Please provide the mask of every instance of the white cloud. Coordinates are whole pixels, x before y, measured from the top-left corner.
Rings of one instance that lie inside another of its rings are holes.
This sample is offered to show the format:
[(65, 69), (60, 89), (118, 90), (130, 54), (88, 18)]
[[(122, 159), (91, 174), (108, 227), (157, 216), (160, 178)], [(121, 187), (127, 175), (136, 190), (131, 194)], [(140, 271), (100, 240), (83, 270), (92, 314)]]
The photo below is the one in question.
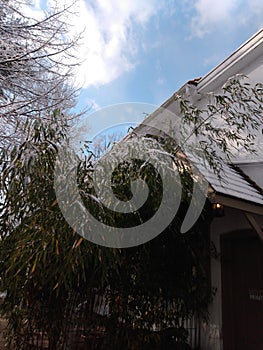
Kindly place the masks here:
[[(136, 65), (138, 51), (142, 46), (136, 39), (136, 32), (143, 29), (151, 17), (158, 13), (161, 6), (159, 0), (127, 0), (123, 1), (115, 0), (78, 0), (75, 5), (74, 10), (77, 14), (69, 19), (72, 28), (72, 32), (82, 32), (81, 44), (78, 48), (77, 53), (78, 59), (82, 62), (77, 71), (77, 84), (83, 87), (97, 86), (109, 83), (121, 75), (121, 74), (130, 70)], [(56, 2), (53, 0), (48, 0), (49, 7)], [(70, 0), (64, 0), (63, 3), (70, 3)], [(161, 2), (163, 7), (165, 2)]]
[[(137, 62), (139, 49), (143, 49), (143, 43), (139, 42), (136, 36), (140, 30), (143, 30), (151, 17), (157, 14), (160, 9), (165, 7), (165, 1), (151, 0), (127, 0), (123, 1), (117, 0), (77, 0), (71, 10), (75, 14), (65, 19), (70, 24), (72, 36), (77, 33), (82, 33), (80, 43), (75, 54), (81, 63), (76, 72), (76, 84), (81, 87), (98, 86), (106, 84), (117, 78), (122, 74), (133, 69)], [(41, 18), (44, 10), (72, 5), (72, 0), (63, 0), (58, 3), (56, 0), (34, 0), (31, 7), (27, 6), (23, 9), (27, 16), (34, 18)]]
[(233, 21), (233, 17), (232, 15), (238, 4), (238, 0), (222, 0), (218, 1), (204, 0), (196, 0), (194, 6), (196, 14), (192, 19), (192, 23), (191, 24), (193, 32), (196, 36), (202, 37), (207, 33), (216, 25), (224, 23), (229, 22), (229, 23)]
[(194, 36), (202, 37), (206, 34), (214, 30), (226, 30), (232, 31), (237, 30), (242, 26), (246, 26), (255, 30), (258, 30), (263, 24), (263, 0), (217, 0), (186, 0), (190, 8), (194, 10), (195, 13), (191, 21), (191, 29)]
[(41, 0), (33, 0), (30, 7), (28, 4), (24, 3), (23, 2), (20, 6), (21, 13), (22, 11), (27, 17), (37, 19), (41, 19), (43, 16), (43, 12), (41, 8)]
[(263, 25), (263, 1), (261, 0), (249, 0), (251, 1), (246, 1), (246, 6), (243, 6), (243, 10), (239, 17), (239, 22), (240, 22), (245, 25), (250, 26), (255, 30), (259, 30)]

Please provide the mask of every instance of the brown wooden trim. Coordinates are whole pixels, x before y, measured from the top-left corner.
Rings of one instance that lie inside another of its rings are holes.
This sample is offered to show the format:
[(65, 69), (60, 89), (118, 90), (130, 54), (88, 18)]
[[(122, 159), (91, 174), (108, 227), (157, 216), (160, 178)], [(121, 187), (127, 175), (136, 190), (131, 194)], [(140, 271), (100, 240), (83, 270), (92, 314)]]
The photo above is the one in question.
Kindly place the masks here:
[(263, 215), (263, 206), (259, 205), (249, 202), (231, 197), (226, 196), (219, 194), (212, 194), (209, 199), (213, 203), (217, 202), (229, 207), (235, 208), (243, 211), (260, 215)]
[(260, 226), (254, 217), (249, 213), (245, 212), (244, 214), (247, 219), (252, 227), (258, 235), (262, 241), (263, 243), (263, 232)]

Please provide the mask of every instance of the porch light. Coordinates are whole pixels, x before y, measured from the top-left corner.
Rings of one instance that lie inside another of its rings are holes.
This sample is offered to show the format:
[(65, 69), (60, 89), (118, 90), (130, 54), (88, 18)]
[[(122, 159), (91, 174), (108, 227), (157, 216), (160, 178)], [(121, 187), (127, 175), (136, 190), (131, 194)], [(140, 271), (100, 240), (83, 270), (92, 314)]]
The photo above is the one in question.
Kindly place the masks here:
[(213, 203), (212, 205), (213, 213), (215, 217), (220, 217), (224, 216), (224, 208), (223, 204), (219, 203)]

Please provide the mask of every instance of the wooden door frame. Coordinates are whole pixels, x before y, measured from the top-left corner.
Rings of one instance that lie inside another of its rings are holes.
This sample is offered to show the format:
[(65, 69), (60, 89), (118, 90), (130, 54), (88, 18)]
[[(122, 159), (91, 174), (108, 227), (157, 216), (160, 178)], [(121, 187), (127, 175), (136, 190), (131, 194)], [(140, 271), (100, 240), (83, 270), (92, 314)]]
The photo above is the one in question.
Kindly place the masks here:
[(226, 243), (230, 241), (236, 242), (239, 240), (257, 238), (258, 242), (262, 244), (262, 242), (259, 237), (254, 230), (239, 230), (220, 235), (221, 266), (221, 279), (222, 297), (221, 302), (222, 316), (223, 348), (225, 350), (236, 349), (235, 344), (235, 338), (232, 330), (232, 326), (234, 322), (234, 314), (231, 312), (232, 308), (232, 304), (235, 297), (234, 292), (236, 292), (228, 287), (227, 292), (225, 287), (231, 285), (231, 271), (226, 267), (228, 257), (231, 253), (231, 247)]

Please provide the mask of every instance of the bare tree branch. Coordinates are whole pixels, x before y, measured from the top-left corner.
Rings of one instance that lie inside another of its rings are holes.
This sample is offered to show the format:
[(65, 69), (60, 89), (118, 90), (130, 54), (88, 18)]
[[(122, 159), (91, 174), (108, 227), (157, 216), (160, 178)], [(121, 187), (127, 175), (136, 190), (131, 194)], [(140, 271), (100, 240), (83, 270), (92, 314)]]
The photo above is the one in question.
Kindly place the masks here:
[(58, 108), (65, 112), (72, 108), (75, 102), (76, 90), (71, 84), (75, 67), (78, 63), (74, 53), (80, 35), (70, 36), (71, 30), (70, 25), (64, 21), (68, 16), (72, 15), (72, 5), (45, 13), (43, 19), (37, 20), (29, 17), (20, 9), (29, 2), (25, 0), (0, 0), (0, 143), (6, 142), (6, 140), (16, 136), (12, 130), (16, 122), (28, 118), (43, 118), (47, 120), (54, 109)]

